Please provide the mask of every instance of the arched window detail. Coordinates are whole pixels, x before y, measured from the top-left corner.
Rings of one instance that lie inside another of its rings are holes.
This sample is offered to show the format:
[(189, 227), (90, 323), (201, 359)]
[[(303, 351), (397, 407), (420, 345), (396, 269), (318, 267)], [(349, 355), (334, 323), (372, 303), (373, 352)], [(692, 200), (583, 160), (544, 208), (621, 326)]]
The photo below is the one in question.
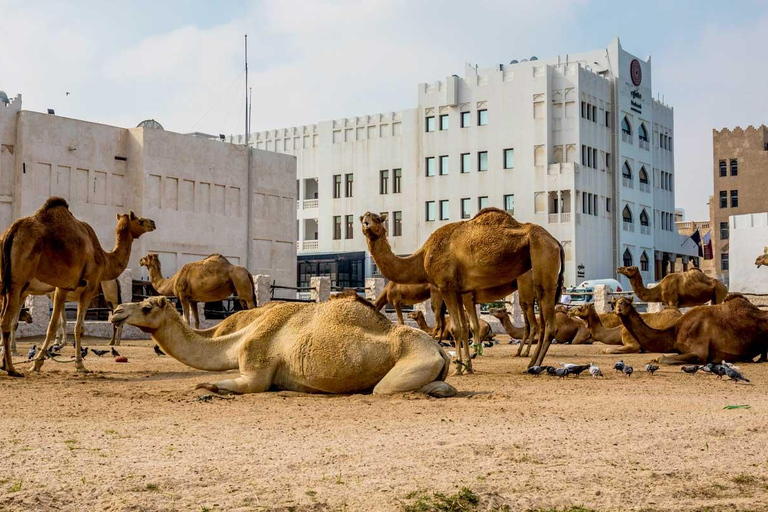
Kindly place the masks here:
[(641, 271), (645, 272), (649, 271), (649, 260), (646, 251), (643, 251), (641, 255), (640, 260)]
[(644, 208), (641, 212), (640, 217), (640, 222), (641, 226), (649, 226), (649, 218), (645, 209)]
[(649, 183), (649, 179), (648, 174), (645, 167), (643, 166), (642, 166), (639, 172), (639, 182), (642, 184), (647, 184)]
[(626, 135), (632, 135), (632, 126), (629, 120), (625, 115), (622, 120), (621, 125), (622, 133)]
[(633, 176), (631, 167), (628, 162), (629, 161), (625, 161), (623, 166), (622, 169), (622, 175), (623, 177), (628, 179), (632, 179)]
[(633, 216), (631, 211), (628, 205), (627, 204), (624, 208), (622, 213), (623, 221), (628, 223), (632, 223), (633, 221)]
[(628, 248), (624, 250), (623, 259), (624, 266), (628, 267), (633, 266), (633, 258), (631, 253)]
[(645, 127), (644, 123), (641, 123), (638, 129), (638, 136), (641, 141), (643, 141), (648, 142), (649, 140), (647, 131)]

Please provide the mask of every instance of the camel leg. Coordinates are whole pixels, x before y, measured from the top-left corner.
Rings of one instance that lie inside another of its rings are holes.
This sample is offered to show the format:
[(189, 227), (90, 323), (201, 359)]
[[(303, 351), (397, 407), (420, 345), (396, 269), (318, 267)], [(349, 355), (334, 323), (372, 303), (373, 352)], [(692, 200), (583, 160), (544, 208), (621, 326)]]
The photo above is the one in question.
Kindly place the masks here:
[(65, 308), (63, 308), (60, 317), (60, 322), (56, 337), (61, 345), (66, 345), (67, 341), (67, 322)]
[(640, 349), (639, 345), (635, 345), (629, 344), (631, 345), (612, 346), (604, 349), (603, 348), (602, 353), (607, 354), (622, 354), (639, 353)]
[(182, 316), (184, 321), (187, 325), (191, 326), (190, 305), (186, 298), (179, 297), (182, 307)]
[(538, 325), (533, 304), (526, 303), (523, 307), (525, 321), (528, 332), (526, 339), (522, 340), (517, 354), (519, 357), (525, 343), (525, 350), (522, 354), (523, 357), (528, 357), (534, 340), (538, 335)]
[(557, 328), (557, 324), (554, 307), (555, 303), (556, 286), (554, 287), (544, 287), (541, 292), (541, 299), (539, 300), (540, 314), (542, 317), (542, 323), (541, 328), (542, 334), (539, 339), (539, 344), (533, 358), (529, 361), (529, 366), (537, 365), (541, 365), (548, 350)]
[(204, 389), (219, 394), (240, 394), (265, 392), (269, 390), (272, 384), (274, 375), (276, 369), (276, 365), (265, 368), (249, 369), (241, 369), (239, 377), (232, 379), (227, 379), (211, 383), (202, 383), (197, 385), (195, 389)]
[(465, 369), (472, 374), (471, 363), (471, 358), (464, 362), (464, 356), (462, 352), (465, 344), (468, 348), (468, 331), (464, 316), (461, 295), (453, 290), (443, 291), (443, 299), (448, 310), (448, 313), (452, 320), (454, 328), (453, 336), (455, 344), (456, 354), (456, 359), (453, 361), (456, 366), (456, 374), (459, 375), (463, 374)]
[(82, 361), (81, 348), (81, 340), (84, 333), (84, 322), (88, 307), (96, 291), (91, 291), (86, 288), (81, 294), (78, 302), (77, 317), (74, 329), (75, 347), (75, 361), (76, 371), (82, 373), (89, 373), (89, 370), (86, 369)]
[(11, 350), (11, 338), (13, 328), (18, 318), (19, 312), (21, 308), (21, 302), (19, 296), (11, 290), (6, 294), (0, 323), (0, 328), (2, 332), (3, 350), (3, 361), (5, 370), (10, 377), (24, 377), (22, 373), (16, 371), (13, 365)]
[(46, 333), (46, 337), (42, 347), (38, 349), (33, 365), (30, 370), (38, 372), (42, 366), (48, 349), (54, 340), (57, 332), (58, 326), (65, 303), (66, 295), (66, 291), (57, 288), (54, 292), (53, 301), (53, 309)]
[(394, 305), (396, 312), (398, 320), (398, 324), (400, 325), (404, 325), (404, 322), (402, 312), (402, 306), (400, 302), (399, 301), (394, 303)]
[(18, 355), (18, 352), (16, 342), (16, 332), (18, 328), (18, 322), (19, 321), (15, 322), (14, 326), (10, 333), (10, 348), (12, 355)]
[[(199, 315), (198, 308), (197, 309), (198, 302), (194, 301), (190, 301), (189, 305), (190, 311), (192, 315), (194, 318), (195, 325), (195, 329), (199, 329), (200, 327)], [(189, 325), (191, 326), (191, 321)]]
[(416, 391), (440, 398), (455, 396), (457, 389), (443, 381), (438, 380), (446, 364), (451, 364), (442, 357), (435, 357), (434, 353), (426, 354), (413, 354), (399, 360), (377, 385), (373, 390), (373, 394), (380, 394), (384, 395), (403, 392)]
[(685, 353), (669, 356), (662, 356), (658, 361), (662, 364), (672, 365), (689, 364), (695, 364), (697, 363), (702, 364), (706, 363), (706, 358), (699, 354), (695, 353)]
[[(478, 355), (482, 355), (483, 349), (482, 340), (480, 339), (480, 326), (475, 305), (475, 302), (472, 294), (464, 294), (463, 299), (464, 308), (469, 318), (469, 323), (472, 331), (474, 344)], [(469, 358), (469, 352), (465, 355)]]

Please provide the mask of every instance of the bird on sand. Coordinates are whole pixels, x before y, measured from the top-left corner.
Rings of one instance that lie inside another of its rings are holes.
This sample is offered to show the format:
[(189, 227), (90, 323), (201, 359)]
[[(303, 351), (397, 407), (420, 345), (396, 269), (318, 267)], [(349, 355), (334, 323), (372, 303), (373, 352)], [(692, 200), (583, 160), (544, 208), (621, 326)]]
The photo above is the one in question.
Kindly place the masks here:
[(571, 369), (577, 366), (579, 366), (578, 365), (574, 363), (570, 363), (560, 362), (560, 365), (562, 368)]
[(539, 376), (542, 372), (546, 370), (546, 367), (540, 366), (532, 366), (526, 370), (526, 373), (536, 376)]
[(739, 370), (740, 368), (740, 367), (733, 364), (725, 361), (726, 360), (722, 360), (721, 362), (721, 366), (727, 367), (731, 368), (735, 370)]
[(623, 372), (625, 365), (625, 364), (622, 359), (614, 364), (614, 369), (619, 372)]
[(28, 360), (29, 360), (33, 359), (36, 353), (37, 348), (36, 345), (33, 345), (30, 349), (28, 353)]
[(159, 345), (155, 344), (154, 347), (154, 352), (159, 356), (165, 356), (165, 353), (160, 349)]
[(633, 372), (634, 371), (632, 366), (625, 365), (623, 369), (623, 373), (628, 377), (630, 377)]
[(590, 364), (587, 364), (583, 365), (575, 365), (569, 368), (568, 367), (569, 373), (578, 376), (583, 372), (589, 369), (590, 368)]
[(81, 350), (81, 358), (85, 358), (87, 356), (89, 349), (86, 347), (82, 347)]
[(117, 351), (113, 348), (111, 348), (111, 355), (114, 357), (119, 357), (120, 355), (118, 351)]
[(558, 376), (556, 377), (562, 378), (566, 377), (570, 372), (570, 370), (566, 368), (556, 368), (548, 365), (547, 370), (548, 374), (554, 376)]
[(99, 357), (101, 357), (109, 352), (109, 350), (105, 350), (95, 349), (91, 348), (91, 352), (92, 352)]
[(681, 367), (681, 370), (686, 373), (690, 374), (694, 374), (700, 369), (700, 365), (687, 365)]
[(594, 378), (603, 377), (603, 374), (600, 368), (592, 363), (590, 363), (589, 369), (590, 373)]
[(737, 382), (740, 380), (747, 382), (750, 382), (749, 379), (745, 378), (739, 371), (731, 367), (725, 366), (725, 373), (733, 382)]
[(699, 370), (705, 373), (713, 374), (715, 373), (713, 369), (715, 365), (714, 363), (707, 363), (706, 365), (700, 366)]
[(654, 372), (658, 370), (660, 366), (649, 363), (645, 365), (645, 371), (649, 373), (652, 377), (654, 373)]

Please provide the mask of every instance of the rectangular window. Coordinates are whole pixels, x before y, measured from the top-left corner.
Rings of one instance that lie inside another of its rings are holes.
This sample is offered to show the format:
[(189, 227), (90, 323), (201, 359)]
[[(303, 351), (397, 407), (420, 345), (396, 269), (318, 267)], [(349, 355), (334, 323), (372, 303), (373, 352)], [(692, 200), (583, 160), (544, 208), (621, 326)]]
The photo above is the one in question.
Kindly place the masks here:
[(587, 158), (586, 163), (587, 167), (593, 167), (592, 154), (591, 148), (587, 147), (586, 148), (586, 152)]
[(597, 122), (597, 106), (592, 106), (592, 120), (593, 122)]
[(354, 228), (354, 216), (352, 215), (346, 215), (345, 219), (346, 221), (345, 239), (351, 239), (353, 238)]
[(426, 176), (429, 177), (435, 176), (435, 158), (433, 157), (427, 157), (425, 161)]
[(596, 216), (598, 215), (598, 197), (596, 194), (592, 196), (593, 202), (593, 208), (591, 213)]
[(433, 221), (435, 220), (436, 208), (435, 201), (427, 201), (426, 203), (425, 220), (428, 221)]
[(729, 270), (729, 253), (722, 253), (721, 256), (721, 270), (725, 271)]
[(591, 108), (590, 104), (587, 103), (586, 106), (586, 118), (587, 120), (591, 120)]
[(353, 195), (353, 174), (346, 174), (345, 177), (345, 183), (346, 187), (345, 192), (345, 197), (352, 197)]
[(582, 118), (586, 118), (586, 102), (582, 101), (581, 104), (581, 116)]
[(469, 219), (471, 214), (470, 211), (470, 198), (462, 198), (461, 201), (461, 219)]
[(581, 164), (584, 166), (588, 165), (587, 164), (587, 148), (584, 144), (581, 147)]
[(449, 174), (449, 157), (446, 155), (444, 155), (439, 157), (439, 174), (441, 175), (445, 175)]
[(605, 125), (606, 127), (610, 127), (610, 111), (605, 110)]
[(333, 194), (333, 198), (340, 198), (341, 196), (341, 190), (342, 176), (339, 174), (333, 176), (334, 182)]
[(719, 176), (722, 177), (726, 177), (727, 175), (727, 164), (725, 160), (720, 160), (719, 163)]
[(393, 236), (402, 236), (402, 211), (393, 211)]
[(401, 187), (402, 169), (393, 169), (393, 193), (397, 194), (401, 192)]
[(731, 190), (730, 193), (731, 203), (731, 207), (734, 208), (738, 207), (738, 190)]
[(515, 198), (514, 194), (507, 194), (509, 195), (504, 195), (504, 208), (510, 215), (514, 215)]
[(729, 237), (729, 227), (728, 222), (720, 222), (720, 239), (723, 240), (727, 240)]
[(449, 218), (449, 201), (447, 200), (440, 200), (439, 204), (439, 208), (440, 220), (448, 220)]
[(488, 124), (488, 114), (487, 109), (481, 109), (483, 110), (478, 110), (478, 126), (484, 126)]
[(334, 216), (333, 219), (334, 224), (333, 239), (336, 240), (340, 240), (341, 238), (342, 229), (341, 222), (341, 216)]
[(720, 208), (727, 208), (728, 204), (727, 193), (727, 191), (720, 191), (719, 198)]
[(433, 116), (429, 116), (425, 118), (425, 131), (428, 132), (434, 132), (435, 130), (435, 117)]
[(488, 197), (486, 196), (482, 196), (478, 197), (478, 210), (488, 207)]
[(461, 112), (460, 115), (460, 124), (461, 128), (463, 128), (471, 126), (471, 113), (467, 111), (465, 112)]
[(478, 172), (481, 172), (488, 171), (488, 151), (478, 152)]
[(444, 114), (439, 116), (439, 128), (441, 131), (450, 129), (449, 128), (449, 116), (448, 114)]
[(389, 170), (381, 170), (380, 173), (380, 194), (388, 194)]
[(610, 153), (606, 153), (605, 168), (606, 170), (610, 170), (611, 168), (611, 155)]
[(611, 212), (611, 198), (606, 198), (606, 212), (609, 213)]
[(515, 165), (514, 153), (514, 149), (510, 148), (504, 150), (504, 169), (513, 169)]
[(465, 154), (461, 154), (460, 171), (462, 173), (469, 173), (471, 170), (471, 158), (469, 153), (463, 153)]
[(592, 148), (592, 158), (593, 168), (596, 169), (598, 168), (597, 151), (597, 149), (596, 148)]
[(738, 161), (735, 159), (731, 159), (730, 162), (730, 172), (731, 176), (737, 176), (738, 174)]

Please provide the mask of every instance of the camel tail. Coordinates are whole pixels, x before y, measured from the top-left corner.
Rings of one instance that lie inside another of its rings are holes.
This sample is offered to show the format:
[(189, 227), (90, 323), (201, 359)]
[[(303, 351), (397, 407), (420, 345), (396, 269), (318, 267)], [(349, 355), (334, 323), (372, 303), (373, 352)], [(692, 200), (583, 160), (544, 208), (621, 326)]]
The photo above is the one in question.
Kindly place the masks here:
[(254, 277), (248, 270), (248, 275), (250, 279), (252, 295), (252, 300), (254, 304), (254, 307), (258, 307), (256, 294), (255, 287), (255, 282)]
[(564, 249), (561, 243), (559, 241), (558, 243), (560, 254), (560, 271), (559, 271), (557, 287), (555, 298), (555, 306), (559, 303), (561, 296), (564, 283), (565, 259)]
[(442, 347), (440, 347), (440, 353), (444, 361), (444, 365), (442, 370), (440, 374), (436, 379), (436, 381), (445, 381), (450, 371), (451, 365), (451, 357), (444, 351)]
[(0, 267), (2, 271), (2, 287), (1, 292), (4, 297), (7, 293), (11, 282), (11, 255), (13, 242), (16, 230), (16, 225), (13, 225), (9, 231), (7, 236), (2, 240), (2, 262), (0, 263)]

